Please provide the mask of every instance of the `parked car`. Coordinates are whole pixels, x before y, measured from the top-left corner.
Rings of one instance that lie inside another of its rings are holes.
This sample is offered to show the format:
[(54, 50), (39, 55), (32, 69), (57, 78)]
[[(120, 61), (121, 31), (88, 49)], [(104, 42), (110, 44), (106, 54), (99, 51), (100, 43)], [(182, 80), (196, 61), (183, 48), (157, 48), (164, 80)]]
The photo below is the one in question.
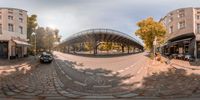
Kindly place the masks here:
[(39, 59), (40, 57), (40, 62), (43, 63), (51, 63), (53, 61), (53, 57), (52, 54), (45, 52), (44, 52), (40, 55)]

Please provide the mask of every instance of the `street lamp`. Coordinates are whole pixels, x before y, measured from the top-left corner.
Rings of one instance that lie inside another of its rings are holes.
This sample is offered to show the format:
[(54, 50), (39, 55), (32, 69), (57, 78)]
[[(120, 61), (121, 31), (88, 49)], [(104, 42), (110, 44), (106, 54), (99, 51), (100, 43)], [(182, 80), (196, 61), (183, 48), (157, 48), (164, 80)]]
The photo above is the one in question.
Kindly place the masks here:
[(35, 39), (34, 43), (35, 41), (35, 45), (33, 46), (35, 46), (35, 50), (34, 49), (35, 52), (34, 53), (35, 59), (36, 57), (36, 49), (37, 51), (36, 46), (36, 33), (34, 32), (31, 34), (35, 36), (34, 41)]

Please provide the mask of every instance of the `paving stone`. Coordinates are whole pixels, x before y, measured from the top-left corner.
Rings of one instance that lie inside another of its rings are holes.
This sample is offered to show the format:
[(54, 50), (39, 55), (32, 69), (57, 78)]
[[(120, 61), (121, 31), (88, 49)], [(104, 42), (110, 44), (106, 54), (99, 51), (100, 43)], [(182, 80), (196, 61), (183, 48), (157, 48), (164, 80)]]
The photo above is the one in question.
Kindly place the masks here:
[(94, 96), (85, 96), (80, 98), (87, 99), (115, 99), (115, 97), (113, 96), (105, 96), (101, 95), (101, 96), (96, 95)]

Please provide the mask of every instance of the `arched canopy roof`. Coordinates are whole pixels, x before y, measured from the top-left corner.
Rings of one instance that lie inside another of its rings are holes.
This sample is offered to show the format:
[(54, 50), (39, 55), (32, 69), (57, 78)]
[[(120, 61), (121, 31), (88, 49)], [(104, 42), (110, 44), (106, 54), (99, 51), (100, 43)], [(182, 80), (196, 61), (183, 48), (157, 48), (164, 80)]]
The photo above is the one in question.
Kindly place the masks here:
[(64, 40), (61, 44), (65, 44), (69, 45), (77, 43), (88, 42), (110, 42), (121, 43), (125, 45), (136, 45), (138, 47), (143, 48), (143, 46), (139, 41), (132, 37), (126, 34), (115, 30), (109, 29), (88, 29), (90, 30), (85, 30), (72, 35), (73, 36), (71, 36)]

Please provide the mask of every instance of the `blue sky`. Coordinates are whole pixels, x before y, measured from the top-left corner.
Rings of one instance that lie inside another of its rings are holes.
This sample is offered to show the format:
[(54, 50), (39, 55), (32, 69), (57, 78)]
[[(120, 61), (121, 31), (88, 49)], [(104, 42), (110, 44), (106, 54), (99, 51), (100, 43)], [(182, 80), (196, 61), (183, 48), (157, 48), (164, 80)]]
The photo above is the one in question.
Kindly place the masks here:
[(158, 20), (172, 10), (185, 7), (200, 7), (200, 0), (0, 0), (0, 7), (8, 7), (19, 8), (27, 10), (29, 15), (34, 14), (38, 15), (38, 21), (39, 25), (44, 27), (48, 26), (54, 28), (58, 28), (63, 39), (77, 32), (88, 29), (95, 28), (108, 28), (120, 31), (128, 34), (135, 37), (134, 33), (137, 29), (136, 23), (141, 20), (150, 16), (151, 16), (156, 20)]

